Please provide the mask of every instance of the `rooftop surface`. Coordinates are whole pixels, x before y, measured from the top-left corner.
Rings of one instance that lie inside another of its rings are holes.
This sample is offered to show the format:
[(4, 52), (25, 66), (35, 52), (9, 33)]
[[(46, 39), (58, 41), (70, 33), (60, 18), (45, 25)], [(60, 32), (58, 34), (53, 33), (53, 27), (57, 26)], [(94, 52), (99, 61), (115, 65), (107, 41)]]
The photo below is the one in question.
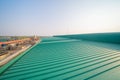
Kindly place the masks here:
[(109, 43), (105, 43), (99, 42), (89, 41), (77, 39), (64, 38), (56, 37), (51, 37), (49, 38), (43, 38), (42, 42), (38, 44), (27, 52), (26, 52), (24, 56), (23, 56), (16, 62), (6, 70), (0, 76), (0, 80), (120, 80), (120, 56), (120, 45), (116, 44)]

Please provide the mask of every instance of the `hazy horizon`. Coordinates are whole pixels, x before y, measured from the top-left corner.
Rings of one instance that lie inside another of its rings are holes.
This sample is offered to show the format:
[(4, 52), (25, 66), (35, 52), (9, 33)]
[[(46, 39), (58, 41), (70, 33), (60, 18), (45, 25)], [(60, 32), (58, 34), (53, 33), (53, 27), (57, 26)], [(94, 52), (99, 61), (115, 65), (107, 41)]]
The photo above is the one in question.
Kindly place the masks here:
[(95, 33), (114, 32), (120, 32), (120, 1), (118, 0), (0, 0), (0, 36), (21, 36), (23, 35), (27, 36), (31, 35), (50, 36), (55, 35), (74, 34)]

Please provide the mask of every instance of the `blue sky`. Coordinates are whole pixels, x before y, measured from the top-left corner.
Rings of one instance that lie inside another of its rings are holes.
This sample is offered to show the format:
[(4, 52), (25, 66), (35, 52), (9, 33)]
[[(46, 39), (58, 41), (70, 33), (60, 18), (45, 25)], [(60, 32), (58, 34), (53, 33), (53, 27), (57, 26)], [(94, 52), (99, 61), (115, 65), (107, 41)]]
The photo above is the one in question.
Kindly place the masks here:
[(0, 35), (42, 35), (42, 36), (46, 35), (50, 35), (69, 34), (79, 34), (88, 33), (115, 32), (120, 32), (120, 0), (0, 0)]

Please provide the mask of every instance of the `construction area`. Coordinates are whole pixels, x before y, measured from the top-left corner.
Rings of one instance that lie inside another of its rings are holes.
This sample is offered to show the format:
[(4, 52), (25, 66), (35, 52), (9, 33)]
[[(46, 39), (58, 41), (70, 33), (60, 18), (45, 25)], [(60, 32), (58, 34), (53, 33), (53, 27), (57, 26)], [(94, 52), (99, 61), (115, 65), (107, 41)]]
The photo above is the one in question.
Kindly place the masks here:
[[(7, 38), (5, 41), (5, 38), (3, 42), (0, 42), (0, 66), (4, 65), (5, 64), (10, 60), (15, 57), (22, 52), (29, 48), (33, 45), (36, 44), (37, 40), (38, 42), (38, 38), (32, 37), (27, 37), (23, 38), (17, 39), (10, 38), (8, 42)], [(13, 38), (17, 38), (19, 37), (15, 37)]]
[(21, 54), (10, 61), (6, 64), (0, 67), (0, 80), (120, 80), (120, 54), (120, 33), (109, 33), (107, 34), (89, 34), (79, 35), (81, 34), (75, 35), (65, 35), (50, 37), (45, 38), (41, 38), (41, 42), (36, 44)]

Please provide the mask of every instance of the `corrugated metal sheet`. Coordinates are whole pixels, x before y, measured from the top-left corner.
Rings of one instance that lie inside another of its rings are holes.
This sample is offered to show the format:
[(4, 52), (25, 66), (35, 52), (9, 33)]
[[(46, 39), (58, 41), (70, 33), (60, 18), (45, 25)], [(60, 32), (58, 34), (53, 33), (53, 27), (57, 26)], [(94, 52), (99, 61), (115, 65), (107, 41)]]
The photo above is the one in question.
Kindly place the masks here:
[(44, 41), (33, 48), (28, 52), (19, 60), (1, 75), (0, 78), (2, 80), (120, 80), (120, 56), (120, 50), (118, 49), (119, 45), (111, 44), (107, 44), (95, 42), (91, 42), (82, 40), (64, 39), (56, 40), (55, 42), (55, 37), (53, 41), (51, 37), (50, 40)]

